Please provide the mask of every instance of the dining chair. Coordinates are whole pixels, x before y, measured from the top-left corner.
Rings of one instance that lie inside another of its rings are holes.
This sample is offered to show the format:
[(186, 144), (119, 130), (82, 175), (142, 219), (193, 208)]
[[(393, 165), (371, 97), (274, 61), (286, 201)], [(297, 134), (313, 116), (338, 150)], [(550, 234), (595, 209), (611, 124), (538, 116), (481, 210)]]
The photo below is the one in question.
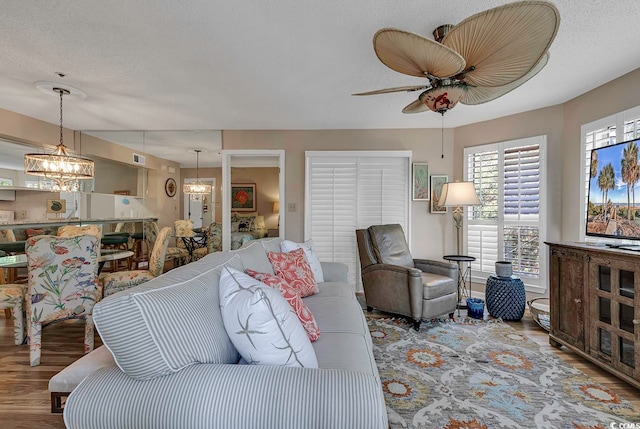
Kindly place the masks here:
[(194, 250), (193, 255), (193, 260), (198, 260), (210, 253), (222, 251), (222, 223), (212, 222), (209, 226), (206, 232), (207, 234), (207, 246), (202, 248), (198, 248)]
[[(189, 254), (186, 248), (182, 248), (175, 246), (168, 246), (165, 255), (165, 260), (173, 260), (174, 266), (181, 265), (189, 258)], [(148, 249), (153, 249), (157, 240), (159, 232), (159, 227), (155, 221), (147, 221), (149, 222), (144, 222), (143, 227), (145, 238)]]
[(5, 309), (5, 318), (13, 318), (15, 344), (20, 345), (24, 340), (25, 335), (24, 322), (24, 302), (26, 286), (25, 284), (7, 284), (5, 279), (3, 270), (0, 268), (0, 309)]
[(104, 274), (100, 279), (102, 285), (103, 295), (105, 297), (120, 291), (133, 287), (150, 280), (162, 274), (164, 269), (165, 255), (169, 242), (173, 235), (173, 231), (171, 227), (164, 227), (160, 232), (153, 247), (149, 260), (149, 266), (147, 270), (140, 270), (122, 271)]
[(97, 280), (100, 239), (94, 235), (80, 235), (71, 237), (39, 236), (28, 239), (26, 243), (26, 249), (28, 269), (28, 288), (26, 298), (26, 307), (31, 366), (40, 365), (42, 328), (51, 323), (67, 319), (80, 318), (85, 319), (85, 327), (84, 350), (86, 354), (94, 348), (94, 325), (92, 315), (93, 308), (99, 297)]
[[(128, 249), (134, 252), (134, 255), (130, 258), (128, 270), (139, 269), (140, 263), (143, 262), (147, 262), (148, 259), (145, 254), (144, 246), (145, 244), (144, 235), (144, 231), (136, 232), (136, 226), (134, 222), (118, 222), (114, 230), (114, 233), (123, 232), (129, 234)], [(150, 248), (148, 248), (146, 252), (147, 254)]]
[[(13, 230), (9, 229), (4, 230), (0, 230), (0, 251), (2, 251), (8, 255), (23, 254), (25, 251), (25, 241), (18, 241)], [(7, 271), (8, 283), (14, 283), (19, 281), (24, 282), (26, 278), (18, 276), (18, 270), (15, 268), (9, 268)]]

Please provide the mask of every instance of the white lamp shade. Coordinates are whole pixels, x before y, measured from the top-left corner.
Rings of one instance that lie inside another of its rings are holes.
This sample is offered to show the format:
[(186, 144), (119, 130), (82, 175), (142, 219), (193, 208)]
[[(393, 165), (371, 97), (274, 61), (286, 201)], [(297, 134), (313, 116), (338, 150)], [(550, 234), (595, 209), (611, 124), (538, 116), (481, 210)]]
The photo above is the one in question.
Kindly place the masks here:
[(273, 213), (279, 213), (279, 201), (275, 201), (274, 203), (273, 201)]
[(448, 207), (474, 206), (481, 205), (481, 202), (476, 192), (473, 182), (450, 182), (443, 185), (439, 201), (441, 206)]

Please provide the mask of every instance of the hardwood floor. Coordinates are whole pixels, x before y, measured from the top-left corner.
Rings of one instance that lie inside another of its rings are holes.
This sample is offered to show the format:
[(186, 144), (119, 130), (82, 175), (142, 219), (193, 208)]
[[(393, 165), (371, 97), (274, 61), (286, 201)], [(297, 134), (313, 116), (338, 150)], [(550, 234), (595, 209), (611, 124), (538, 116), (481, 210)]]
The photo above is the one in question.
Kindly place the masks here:
[[(29, 364), (29, 351), (27, 345), (15, 346), (13, 342), (12, 320), (0, 317), (0, 428), (5, 429), (42, 428), (64, 428), (62, 414), (50, 414), (50, 396), (48, 390), (48, 381), (54, 375), (83, 354), (83, 320), (70, 320), (47, 327), (43, 330), (42, 365), (32, 368)], [(518, 332), (539, 343), (542, 349), (552, 352), (573, 366), (583, 371), (595, 380), (633, 403), (640, 409), (640, 391), (627, 384), (578, 356), (564, 349), (555, 349), (549, 345), (547, 333), (542, 329), (527, 314), (521, 322), (508, 322)], [(96, 335), (96, 347), (102, 343)]]
[[(65, 367), (83, 355), (84, 320), (68, 320), (48, 326), (43, 330), (41, 366), (31, 367), (29, 363), (29, 345), (14, 345), (12, 320), (0, 317), (0, 429), (64, 428), (62, 414), (50, 414), (50, 394), (48, 390), (48, 380)], [(102, 345), (100, 338), (96, 335), (95, 347)]]

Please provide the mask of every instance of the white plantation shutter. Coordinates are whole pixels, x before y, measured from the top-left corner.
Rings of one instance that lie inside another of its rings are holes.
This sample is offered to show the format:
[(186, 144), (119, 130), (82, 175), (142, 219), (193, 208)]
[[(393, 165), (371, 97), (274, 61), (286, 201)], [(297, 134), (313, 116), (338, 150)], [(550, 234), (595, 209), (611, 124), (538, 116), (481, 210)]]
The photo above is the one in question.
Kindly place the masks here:
[(538, 145), (534, 145), (526, 147), (518, 147), (504, 150), (504, 208), (505, 220), (522, 220), (529, 219), (536, 220), (539, 214), (540, 194), (540, 149)]
[(498, 225), (492, 224), (470, 223), (468, 226), (468, 246), (467, 255), (477, 258), (472, 264), (472, 272), (493, 273), (495, 264), (498, 259)]
[(467, 255), (475, 257), (476, 261), (471, 264), (472, 272), (481, 273), (492, 272), (494, 265), (498, 259), (498, 225), (497, 227), (499, 196), (499, 170), (498, 166), (499, 160), (497, 145), (488, 145), (479, 150), (467, 155), (467, 180), (472, 180), (483, 205), (468, 209), (467, 232)]
[(495, 262), (499, 260), (512, 261), (514, 274), (521, 276), (526, 284), (533, 285), (541, 284), (539, 278), (545, 267), (546, 257), (541, 248), (545, 236), (544, 223), (541, 215), (545, 188), (543, 161), (542, 155), (546, 137), (542, 136), (514, 141), (487, 145), (465, 149), (465, 179), (474, 182), (483, 206), (468, 208), (465, 228), (467, 237), (466, 250), (467, 254), (477, 259), (472, 265), (472, 274), (483, 278), (495, 272)]
[(358, 167), (357, 222), (358, 228), (365, 228), (372, 225), (398, 223), (402, 225), (403, 230), (407, 231), (407, 207), (409, 199), (408, 178), (408, 163), (407, 158), (365, 158), (360, 158)]
[(307, 152), (306, 168), (305, 221), (305, 240), (313, 238), (320, 261), (344, 262), (349, 268), (349, 282), (355, 285), (359, 284), (360, 280), (355, 230), (375, 224), (400, 223), (408, 236), (410, 152)]
[(309, 200), (310, 205), (304, 209), (306, 214), (310, 212), (314, 214), (310, 218), (310, 228), (313, 233), (311, 237), (314, 241), (319, 258), (323, 261), (341, 261), (351, 266), (355, 265), (356, 246), (352, 237), (356, 228), (356, 220), (353, 214), (356, 210), (356, 200), (354, 190), (357, 186), (357, 162), (353, 160), (343, 160), (328, 158), (316, 158), (312, 162), (307, 173), (308, 188), (311, 196)]

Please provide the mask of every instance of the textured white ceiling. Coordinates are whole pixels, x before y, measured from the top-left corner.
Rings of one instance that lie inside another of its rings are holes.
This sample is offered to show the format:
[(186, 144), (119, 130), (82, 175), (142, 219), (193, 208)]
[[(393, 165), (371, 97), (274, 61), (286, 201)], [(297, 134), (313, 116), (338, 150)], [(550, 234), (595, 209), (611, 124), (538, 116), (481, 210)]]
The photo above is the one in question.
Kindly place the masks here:
[[(20, 1), (0, 0), (0, 107), (54, 123), (58, 121), (57, 100), (34, 89), (34, 80), (59, 80), (55, 72), (67, 73), (62, 81), (86, 91), (87, 99), (65, 101), (65, 126), (79, 130), (304, 129), (440, 128), (440, 115), (429, 112), (412, 115), (401, 114), (401, 109), (417, 95), (402, 93), (363, 97), (350, 96), (355, 92), (423, 83), (422, 79), (405, 76), (388, 69), (374, 56), (371, 39), (378, 28), (395, 27), (429, 36), (434, 27), (444, 23), (457, 23), (472, 14), (508, 2), (496, 0), (477, 1), (459, 0), (328, 0), (313, 2), (294, 0), (249, 1), (243, 0), (160, 0), (114, 1), (92, 0)], [(445, 115), (445, 127), (453, 127), (560, 103), (640, 67), (640, 2), (636, 0), (555, 0), (562, 19), (547, 67), (529, 82), (502, 98), (480, 106), (458, 106)]]

